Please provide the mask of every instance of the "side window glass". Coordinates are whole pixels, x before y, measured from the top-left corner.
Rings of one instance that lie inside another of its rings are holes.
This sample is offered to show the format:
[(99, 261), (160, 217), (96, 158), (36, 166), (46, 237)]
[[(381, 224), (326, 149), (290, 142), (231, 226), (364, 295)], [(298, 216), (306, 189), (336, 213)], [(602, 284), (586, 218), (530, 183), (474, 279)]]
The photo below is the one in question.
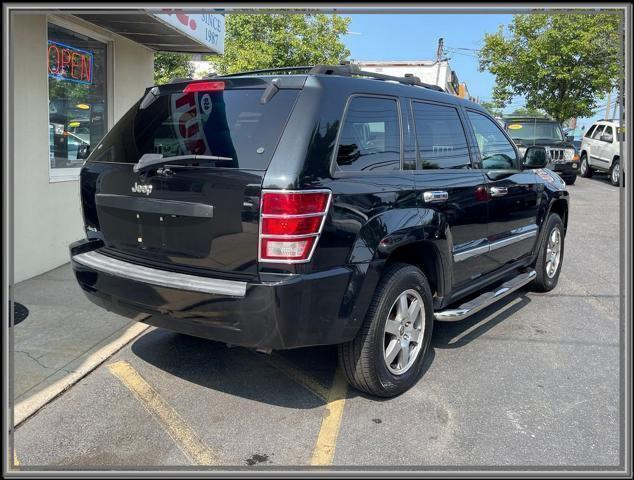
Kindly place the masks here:
[(587, 138), (590, 138), (592, 135), (596, 127), (596, 124), (593, 124), (589, 129), (584, 136)]
[(354, 97), (350, 102), (341, 131), (337, 153), (337, 164), (342, 171), (367, 171), (400, 170), (400, 130), (397, 104), (396, 100), (370, 97)]
[(599, 125), (596, 129), (592, 136), (593, 139), (600, 139), (602, 133), (604, 129), (604, 127), (603, 125)]
[(604, 131), (602, 135), (602, 140), (605, 136), (609, 136), (609, 140), (608, 138), (605, 138), (605, 141), (611, 143), (612, 141), (613, 134), (613, 130), (611, 126), (606, 126)]
[(489, 169), (513, 170), (519, 167), (515, 149), (511, 143), (502, 132), (495, 123), (485, 116), (476, 112), (468, 111), (467, 113), (473, 129), (477, 142), (482, 161), (482, 169)]
[(413, 110), (415, 123), (417, 147), (417, 161), (419, 169), (442, 169), (471, 168), (471, 164), (466, 137), (460, 118), (456, 109), (451, 107), (418, 102), (413, 102)]

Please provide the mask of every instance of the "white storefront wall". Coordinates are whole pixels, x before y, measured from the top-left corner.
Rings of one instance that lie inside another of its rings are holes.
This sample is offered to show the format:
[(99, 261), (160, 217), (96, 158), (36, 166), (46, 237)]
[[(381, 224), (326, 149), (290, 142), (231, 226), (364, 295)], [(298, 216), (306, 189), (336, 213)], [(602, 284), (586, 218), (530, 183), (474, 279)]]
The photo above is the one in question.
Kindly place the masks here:
[(119, 119), (153, 82), (153, 64), (154, 52), (148, 48), (88, 23), (68, 16), (60, 17), (26, 13), (15, 15), (12, 26), (13, 126), (13, 223), (14, 281), (18, 282), (60, 266), (68, 261), (68, 244), (84, 237), (79, 198), (79, 183), (76, 178), (52, 182), (49, 178), (49, 121), (47, 59), (47, 23), (50, 21), (108, 44), (108, 76), (107, 99), (109, 128)]

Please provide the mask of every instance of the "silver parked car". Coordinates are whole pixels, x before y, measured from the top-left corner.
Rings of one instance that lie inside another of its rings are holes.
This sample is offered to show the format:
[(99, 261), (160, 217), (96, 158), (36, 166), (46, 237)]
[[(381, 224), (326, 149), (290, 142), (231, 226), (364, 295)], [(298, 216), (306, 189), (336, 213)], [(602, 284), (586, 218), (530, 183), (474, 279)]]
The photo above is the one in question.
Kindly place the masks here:
[(618, 121), (604, 120), (595, 123), (590, 127), (583, 137), (581, 144), (580, 151), (581, 162), (580, 169), (580, 175), (587, 178), (592, 176), (594, 171), (604, 172), (608, 173), (611, 184), (616, 186), (620, 184), (620, 180), (622, 169), (620, 163), (620, 148), (619, 133), (621, 133), (620, 126)]

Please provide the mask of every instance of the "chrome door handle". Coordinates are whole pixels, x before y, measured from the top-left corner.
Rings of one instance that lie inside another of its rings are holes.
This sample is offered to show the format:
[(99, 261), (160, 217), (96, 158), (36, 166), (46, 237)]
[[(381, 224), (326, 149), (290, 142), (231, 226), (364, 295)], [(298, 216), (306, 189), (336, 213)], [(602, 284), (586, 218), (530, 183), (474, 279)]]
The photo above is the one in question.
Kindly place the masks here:
[(499, 187), (494, 186), (490, 187), (490, 195), (493, 197), (498, 197), (503, 196), (508, 194), (508, 188), (506, 187)]
[(426, 203), (440, 203), (448, 201), (448, 192), (444, 191), (427, 191), (423, 193), (423, 198)]

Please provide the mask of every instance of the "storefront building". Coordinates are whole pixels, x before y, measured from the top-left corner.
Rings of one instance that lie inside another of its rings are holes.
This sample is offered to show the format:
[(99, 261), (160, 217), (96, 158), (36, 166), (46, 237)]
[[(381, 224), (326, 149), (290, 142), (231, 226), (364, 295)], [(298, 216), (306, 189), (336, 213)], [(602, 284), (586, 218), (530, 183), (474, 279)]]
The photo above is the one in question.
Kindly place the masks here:
[(84, 236), (80, 207), (78, 173), (85, 159), (109, 129), (140, 97), (148, 86), (153, 85), (154, 54), (158, 51), (169, 51), (210, 54), (224, 52), (224, 16), (216, 13), (189, 15), (181, 11), (129, 11), (118, 14), (91, 12), (74, 15), (63, 15), (58, 12), (50, 14), (13, 11), (10, 24), (11, 100), (12, 104), (11, 149), (13, 160), (13, 235), (14, 281), (18, 282), (50, 270), (68, 262), (68, 245)]

